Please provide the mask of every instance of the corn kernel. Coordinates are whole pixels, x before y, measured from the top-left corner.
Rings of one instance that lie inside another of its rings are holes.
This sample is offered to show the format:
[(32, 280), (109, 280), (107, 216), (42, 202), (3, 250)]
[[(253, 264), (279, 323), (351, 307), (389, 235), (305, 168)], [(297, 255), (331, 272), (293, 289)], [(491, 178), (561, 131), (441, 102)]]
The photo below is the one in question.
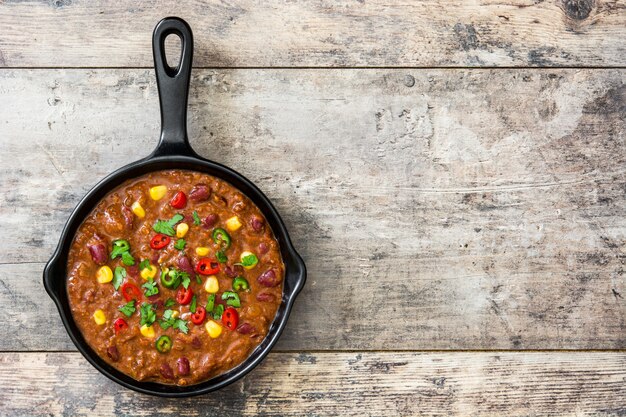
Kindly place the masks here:
[(151, 264), (149, 266), (145, 268), (140, 272), (140, 276), (145, 280), (147, 280), (150, 278), (154, 278), (156, 275), (157, 271), (157, 267)]
[(206, 330), (209, 335), (211, 338), (215, 338), (219, 337), (222, 332), (222, 328), (221, 325), (216, 322), (212, 320), (209, 320), (205, 325)]
[(207, 247), (199, 247), (195, 249), (197, 255), (202, 257), (207, 256), (209, 252), (209, 248)]
[(159, 200), (163, 198), (167, 192), (167, 187), (163, 185), (160, 185), (152, 187), (149, 190), (150, 197), (154, 200)]
[(93, 315), (93, 318), (96, 323), (96, 324), (101, 325), (106, 323), (106, 317), (104, 311), (100, 309), (99, 309), (95, 311)]
[(171, 316), (173, 318), (177, 318), (180, 314), (181, 313), (177, 310), (173, 310)]
[(143, 325), (140, 329), (140, 333), (145, 337), (149, 338), (153, 338), (155, 337), (155, 333), (154, 329), (152, 325), (148, 326), (147, 325)]
[(145, 217), (145, 211), (141, 205), (138, 201), (136, 201), (131, 205), (131, 209), (136, 216), (140, 218), (141, 218)]
[(233, 216), (226, 221), (226, 227), (231, 231), (235, 231), (239, 229), (242, 225), (238, 217), (237, 216)]
[(111, 282), (113, 277), (113, 273), (110, 267), (105, 265), (99, 268), (96, 273), (96, 276), (98, 283), (102, 283), (100, 284)]
[(183, 222), (184, 223), (179, 223), (176, 227), (176, 236), (179, 238), (183, 238), (187, 233), (189, 229), (189, 228), (188, 224)]
[(218, 292), (219, 290), (219, 284), (218, 279), (214, 276), (209, 276), (206, 281), (204, 287), (206, 292), (211, 293), (213, 294)]

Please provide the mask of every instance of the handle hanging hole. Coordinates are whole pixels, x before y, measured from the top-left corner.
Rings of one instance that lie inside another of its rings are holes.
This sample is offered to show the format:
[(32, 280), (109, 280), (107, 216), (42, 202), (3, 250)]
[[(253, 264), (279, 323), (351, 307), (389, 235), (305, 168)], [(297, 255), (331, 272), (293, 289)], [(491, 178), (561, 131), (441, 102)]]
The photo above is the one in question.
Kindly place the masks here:
[(172, 33), (167, 35), (164, 41), (165, 58), (167, 66), (169, 67), (168, 70), (172, 72), (177, 72), (180, 63), (182, 58), (182, 40), (180, 36), (176, 33)]

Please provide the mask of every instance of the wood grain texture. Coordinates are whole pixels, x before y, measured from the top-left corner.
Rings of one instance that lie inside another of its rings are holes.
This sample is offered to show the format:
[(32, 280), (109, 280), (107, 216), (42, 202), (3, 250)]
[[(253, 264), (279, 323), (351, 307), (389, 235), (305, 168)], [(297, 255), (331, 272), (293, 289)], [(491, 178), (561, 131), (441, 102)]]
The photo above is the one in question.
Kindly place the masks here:
[(626, 0), (485, 0), (468, 2), (463, 0), (392, 1), (378, 0), (357, 1), (345, 0), (294, 2), (285, 0), (224, 2), (220, 1), (152, 1), (142, 0), (108, 1), (66, 0), (22, 1), (6, 0), (0, 3), (0, 67), (152, 67), (151, 34), (156, 23), (165, 16), (176, 15), (188, 20), (194, 31), (196, 43), (195, 65), (204, 67), (375, 66), (538, 66), (626, 66)]
[(0, 395), (0, 414), (27, 416), (59, 415), (76, 417), (97, 415), (170, 416), (237, 416), (244, 415), (267, 416), (295, 416), (348, 415), (352, 416), (463, 415), (509, 416), (622, 415), (626, 412), (626, 353), (391, 353), (303, 353), (272, 354), (256, 369), (243, 380), (217, 393), (189, 399), (162, 399), (138, 394), (122, 388), (101, 375), (77, 353), (0, 353), (0, 381), (4, 382)]
[[(228, 165), (248, 176), (275, 202), (309, 268), (309, 278), (278, 349), (493, 349), (626, 348), (626, 221), (625, 70), (263, 70), (197, 70), (193, 74), (189, 124), (192, 145), (202, 155)], [(10, 318), (11, 338), (0, 338), (0, 349), (72, 349), (52, 305), (41, 287), (41, 271), (72, 208), (96, 181), (114, 169), (148, 154), (157, 142), (159, 118), (153, 73), (146, 70), (0, 70), (0, 92), (9, 106), (0, 106), (1, 168), (0, 228), (7, 243), (0, 255), (0, 315)]]

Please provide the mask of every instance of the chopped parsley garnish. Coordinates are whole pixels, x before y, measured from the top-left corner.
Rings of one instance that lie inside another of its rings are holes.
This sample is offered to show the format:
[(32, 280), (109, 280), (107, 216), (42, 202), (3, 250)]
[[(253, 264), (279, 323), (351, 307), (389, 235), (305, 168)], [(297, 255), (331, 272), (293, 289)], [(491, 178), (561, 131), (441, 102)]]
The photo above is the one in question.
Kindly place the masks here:
[(178, 318), (173, 317), (174, 311), (169, 309), (164, 312), (162, 319), (159, 322), (160, 326), (165, 330), (171, 327), (177, 329), (186, 334), (188, 333), (188, 327), (186, 321)]
[(219, 263), (226, 263), (228, 260), (226, 256), (222, 250), (216, 252), (216, 257)]
[(201, 220), (197, 212), (198, 211), (194, 211), (193, 213), (194, 225), (198, 226), (199, 225), (201, 224)]
[(129, 317), (136, 311), (135, 304), (135, 300), (132, 300), (126, 304), (118, 309), (121, 312), (128, 317)]
[(140, 308), (140, 312), (141, 316), (140, 325), (143, 326), (143, 325), (150, 326), (155, 322), (156, 318), (156, 314), (153, 305), (148, 303), (143, 303)]
[(115, 290), (118, 290), (127, 274), (127, 273), (124, 267), (116, 267), (114, 272), (114, 276), (112, 281), (113, 287), (114, 285)]
[(183, 239), (178, 239), (175, 244), (174, 247), (179, 250), (181, 251), (184, 250), (186, 243), (187, 242)]
[(158, 294), (159, 292), (156, 282), (154, 282), (153, 278), (148, 278), (148, 282), (144, 283), (141, 287), (145, 289), (144, 295), (147, 297)]
[(254, 254), (250, 254), (241, 258), (241, 262), (239, 263), (235, 263), (235, 265), (240, 265), (244, 267), (250, 267), (255, 265), (258, 263), (258, 259)]
[(169, 300), (168, 298), (164, 304), (165, 307), (168, 308), (174, 305), (175, 305), (175, 301), (173, 299), (169, 298)]
[(141, 262), (139, 265), (139, 271), (141, 271), (145, 269), (149, 268), (150, 264), (150, 261), (147, 259), (146, 259), (142, 261)]
[(196, 301), (196, 295), (193, 295), (191, 304), (190, 305), (190, 312), (195, 313), (196, 311), (196, 306), (197, 308)]
[(184, 216), (180, 214), (176, 214), (171, 219), (167, 221), (161, 220), (157, 220), (152, 229), (158, 233), (161, 233), (171, 237), (173, 237), (175, 234), (174, 226), (184, 218)]

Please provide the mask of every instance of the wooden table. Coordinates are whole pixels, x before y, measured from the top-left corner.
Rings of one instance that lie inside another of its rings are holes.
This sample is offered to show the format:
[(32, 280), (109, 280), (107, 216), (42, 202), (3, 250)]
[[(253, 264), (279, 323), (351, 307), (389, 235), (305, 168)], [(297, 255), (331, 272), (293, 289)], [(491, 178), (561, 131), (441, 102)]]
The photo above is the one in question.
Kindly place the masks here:
[[(49, 0), (38, 2), (0, 1), (0, 226), (4, 243), (0, 252), (0, 415), (356, 415), (625, 415), (626, 399), (626, 0), (432, 0), (404, 2), (374, 0), (187, 2)], [(196, 42), (189, 120), (191, 143), (200, 154), (233, 167), (251, 179), (275, 202), (308, 266), (310, 275), (280, 342), (264, 363), (241, 381), (217, 393), (186, 400), (158, 399), (123, 389), (94, 370), (75, 349), (42, 285), (41, 272), (75, 203), (104, 175), (152, 151), (160, 128), (150, 34), (158, 19), (175, 14), (190, 21)]]

